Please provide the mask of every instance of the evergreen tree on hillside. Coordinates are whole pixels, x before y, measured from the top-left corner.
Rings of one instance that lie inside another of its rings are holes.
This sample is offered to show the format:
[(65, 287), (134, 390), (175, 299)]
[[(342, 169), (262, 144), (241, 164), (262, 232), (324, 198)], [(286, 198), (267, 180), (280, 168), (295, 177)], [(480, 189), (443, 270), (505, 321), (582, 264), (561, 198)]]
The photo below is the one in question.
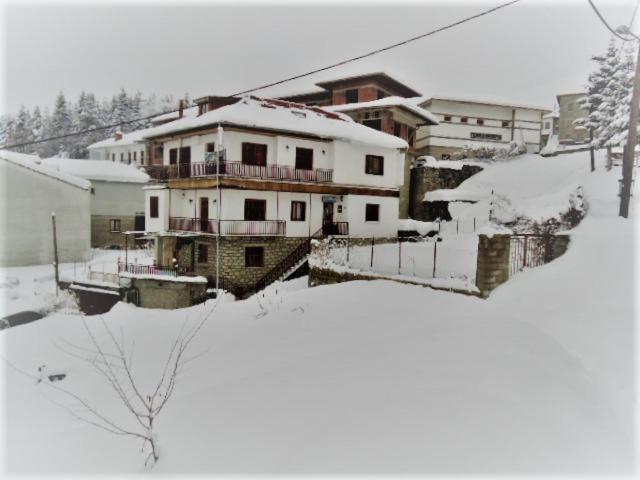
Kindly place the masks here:
[[(13, 129), (11, 135), (10, 143), (15, 144), (27, 143), (33, 140), (33, 135), (31, 129), (31, 117), (29, 111), (22, 105), (13, 125)], [(15, 150), (25, 153), (31, 150), (30, 146), (16, 148)]]
[(617, 145), (626, 137), (626, 130), (628, 126), (628, 116), (631, 97), (634, 69), (633, 57), (628, 50), (624, 57), (612, 39), (605, 54), (592, 57), (597, 66), (596, 70), (588, 77), (587, 94), (579, 104), (589, 112), (587, 117), (579, 119), (575, 123), (588, 129), (592, 129), (594, 134), (593, 145), (597, 148), (604, 146)]
[[(72, 132), (73, 123), (72, 114), (64, 94), (61, 91), (55, 102), (54, 109), (48, 127), (48, 136), (56, 136), (65, 135)], [(51, 155), (68, 153), (74, 141), (73, 137), (70, 137), (51, 141), (47, 152)]]

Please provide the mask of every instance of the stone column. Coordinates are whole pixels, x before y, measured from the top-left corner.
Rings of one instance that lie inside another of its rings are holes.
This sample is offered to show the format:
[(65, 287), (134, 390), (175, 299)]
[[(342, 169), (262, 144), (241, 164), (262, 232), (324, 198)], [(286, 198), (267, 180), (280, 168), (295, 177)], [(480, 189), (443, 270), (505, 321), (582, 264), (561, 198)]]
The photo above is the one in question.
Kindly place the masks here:
[(482, 297), (487, 298), (492, 290), (508, 280), (509, 274), (510, 235), (497, 234), (490, 237), (486, 235), (479, 235), (477, 260), (476, 283)]

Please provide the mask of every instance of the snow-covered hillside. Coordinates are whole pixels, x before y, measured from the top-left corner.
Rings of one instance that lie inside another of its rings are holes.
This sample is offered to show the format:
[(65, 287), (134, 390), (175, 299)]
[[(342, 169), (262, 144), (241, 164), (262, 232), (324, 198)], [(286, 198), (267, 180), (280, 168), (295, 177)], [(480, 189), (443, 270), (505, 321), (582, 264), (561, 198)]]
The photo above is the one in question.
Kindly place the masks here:
[[(239, 302), (209, 303), (178, 311), (147, 310), (120, 303), (103, 318), (131, 348), (135, 374), (147, 391), (163, 369), (166, 353), (185, 320), (191, 323), (215, 308), (189, 352), (197, 356), (183, 371), (173, 398), (157, 421), (156, 428), (161, 452), (153, 473), (377, 473), (542, 474), (631, 473), (634, 453), (634, 264), (629, 259), (634, 247), (634, 222), (617, 218), (617, 171), (605, 172), (600, 158), (596, 174), (588, 173), (588, 153), (570, 158), (539, 159), (544, 177), (531, 165), (531, 179), (514, 178), (524, 186), (509, 190), (507, 163), (494, 166), (504, 172), (504, 184), (492, 188), (514, 196), (514, 202), (525, 211), (545, 202), (544, 194), (557, 195), (580, 183), (590, 206), (587, 217), (573, 233), (569, 252), (552, 263), (517, 275), (486, 300), (384, 281), (359, 282), (306, 289), (303, 279), (269, 288), (264, 297)], [(5, 388), (3, 426), (5, 448), (0, 448), (0, 463), (11, 472), (46, 473), (115, 473), (144, 471), (139, 441), (112, 435), (78, 421), (54, 401), (79, 412), (78, 403), (4, 365)], [(64, 352), (90, 346), (80, 316), (56, 314), (37, 322), (2, 331), (2, 356), (18, 368), (35, 375), (39, 366), (68, 374), (59, 384), (80, 395), (115, 421), (126, 421), (119, 402), (96, 370)], [(104, 340), (99, 317), (85, 317), (88, 325)]]

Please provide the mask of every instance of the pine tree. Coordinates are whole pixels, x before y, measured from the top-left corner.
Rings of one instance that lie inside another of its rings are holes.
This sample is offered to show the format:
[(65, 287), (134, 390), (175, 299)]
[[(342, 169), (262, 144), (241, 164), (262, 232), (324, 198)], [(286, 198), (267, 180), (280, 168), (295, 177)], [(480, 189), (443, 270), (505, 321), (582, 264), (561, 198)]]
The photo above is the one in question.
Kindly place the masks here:
[[(51, 117), (49, 128), (54, 137), (71, 133), (73, 124), (72, 115), (63, 93), (61, 91), (56, 99), (53, 113)], [(50, 142), (55, 144), (50, 147), (52, 152), (55, 154), (69, 153), (73, 137), (62, 139)]]
[[(11, 144), (18, 144), (27, 143), (33, 140), (33, 135), (31, 129), (31, 117), (29, 111), (22, 105), (15, 120), (10, 141)], [(31, 149), (30, 145), (23, 147), (18, 147), (13, 150), (25, 153)]]
[(587, 94), (579, 104), (589, 112), (587, 117), (577, 120), (575, 124), (593, 130), (594, 135), (593, 146), (597, 147), (618, 145), (626, 136), (626, 130), (628, 126), (628, 116), (632, 90), (634, 67), (633, 56), (627, 51), (624, 57), (612, 39), (605, 54), (591, 57), (597, 64), (597, 69), (588, 77)]

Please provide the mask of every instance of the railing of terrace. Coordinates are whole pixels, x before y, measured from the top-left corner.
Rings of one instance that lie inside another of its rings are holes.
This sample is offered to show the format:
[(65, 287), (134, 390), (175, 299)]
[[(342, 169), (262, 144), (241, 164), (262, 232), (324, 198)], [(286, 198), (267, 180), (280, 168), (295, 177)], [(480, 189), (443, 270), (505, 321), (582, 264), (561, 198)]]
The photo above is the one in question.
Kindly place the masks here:
[[(286, 232), (286, 222), (281, 220), (250, 221), (248, 220), (220, 220), (220, 235), (275, 236), (283, 236)], [(169, 230), (175, 230), (216, 234), (218, 233), (218, 223), (216, 220), (195, 218), (179, 217), (170, 217), (169, 222)]]

